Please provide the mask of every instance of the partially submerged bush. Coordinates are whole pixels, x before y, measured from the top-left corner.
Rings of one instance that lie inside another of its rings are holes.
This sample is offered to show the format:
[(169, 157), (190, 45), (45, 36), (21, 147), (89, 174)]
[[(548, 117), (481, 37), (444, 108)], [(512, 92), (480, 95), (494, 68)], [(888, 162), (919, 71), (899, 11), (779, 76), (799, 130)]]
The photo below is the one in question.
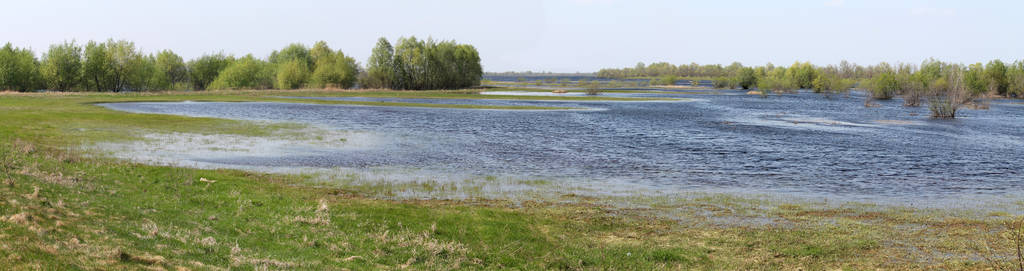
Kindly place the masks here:
[(734, 80), (734, 78), (726, 77), (722, 76), (724, 77), (719, 77), (715, 78), (712, 82), (712, 86), (715, 88), (722, 89), (734, 89), (737, 84)]
[(945, 76), (945, 78), (940, 78), (930, 84), (929, 89), (930, 94), (929, 101), (929, 108), (932, 113), (932, 117), (939, 118), (955, 118), (956, 114), (960, 107), (971, 102), (974, 98), (971, 91), (966, 86), (963, 79), (963, 70), (958, 66), (954, 66)]
[(588, 81), (590, 82), (581, 83), (581, 87), (585, 90), (586, 95), (596, 95), (600, 94), (600, 86), (598, 82), (592, 81)]
[(738, 75), (736, 80), (738, 85), (743, 89), (749, 89), (756, 86), (757, 82), (757, 79), (755, 71), (753, 68), (746, 67), (741, 69)]
[(902, 95), (904, 102), (904, 106), (911, 107), (915, 107), (920, 106), (921, 102), (923, 96), (927, 94), (927, 90), (924, 83), (917, 79), (909, 76), (901, 76), (898, 81), (903, 93)]
[(657, 85), (666, 85), (670, 86), (671, 85), (675, 85), (675, 82), (679, 79), (675, 76), (669, 75), (665, 75), (658, 78), (657, 78), (655, 83), (652, 84)]
[(886, 72), (875, 76), (869, 83), (868, 89), (870, 91), (869, 95), (872, 99), (883, 100), (891, 99), (899, 89), (899, 83), (894, 74), (890, 72)]

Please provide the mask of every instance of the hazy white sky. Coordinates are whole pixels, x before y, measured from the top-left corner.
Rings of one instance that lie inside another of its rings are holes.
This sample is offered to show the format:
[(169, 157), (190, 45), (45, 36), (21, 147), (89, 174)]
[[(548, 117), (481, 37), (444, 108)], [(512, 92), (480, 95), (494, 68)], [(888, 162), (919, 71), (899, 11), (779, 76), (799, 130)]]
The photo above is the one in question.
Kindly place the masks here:
[(623, 0), (411, 1), (388, 0), (366, 1), (213, 1), (92, 1), (0, 0), (3, 25), (0, 29), (0, 41), (34, 49), (38, 54), (53, 43), (74, 39), (79, 40), (129, 39), (148, 52), (169, 48), (187, 58), (218, 51), (236, 55), (253, 54), (262, 57), (292, 42), (311, 43), (322, 40), (365, 63), (377, 38), (415, 35), (420, 38), (451, 39), (478, 47), (486, 71), (528, 70), (566, 72), (591, 72), (603, 67), (633, 66), (637, 62), (707, 63), (788, 64), (798, 60), (822, 64), (837, 63), (843, 59), (869, 65), (880, 61), (917, 63), (928, 57), (957, 62), (1024, 59), (1024, 23), (1019, 14), (1024, 8), (1024, 1), (830, 0), (772, 1), (627, 1)]

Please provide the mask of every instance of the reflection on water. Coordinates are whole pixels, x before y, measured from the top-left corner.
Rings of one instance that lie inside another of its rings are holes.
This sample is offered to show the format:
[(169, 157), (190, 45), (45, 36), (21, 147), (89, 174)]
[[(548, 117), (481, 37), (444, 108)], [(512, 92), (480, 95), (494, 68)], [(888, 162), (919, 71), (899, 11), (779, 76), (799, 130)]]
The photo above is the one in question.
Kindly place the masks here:
[[(1024, 188), (1024, 122), (1019, 121), (1024, 107), (993, 103), (990, 110), (965, 110), (962, 118), (954, 120), (928, 120), (928, 108), (904, 108), (899, 101), (882, 101), (882, 108), (864, 108), (862, 97), (825, 97), (806, 93), (767, 97), (730, 95), (670, 95), (701, 99), (697, 102), (558, 102), (560, 106), (606, 109), (594, 110), (519, 111), (324, 105), (281, 103), (123, 103), (103, 105), (124, 111), (257, 120), (297, 121), (355, 133), (387, 136), (371, 148), (264, 155), (242, 155), (196, 158), (196, 162), (259, 167), (289, 165), (318, 168), (414, 168), (426, 172), (564, 180), (584, 186), (614, 183), (621, 187), (653, 188), (660, 191), (736, 190), (826, 197), (910, 202), (977, 195), (1013, 195)], [(501, 105), (552, 105), (548, 102), (529, 101), (417, 99), (413, 102), (494, 104)], [(411, 101), (407, 99), (355, 98), (361, 100)]]

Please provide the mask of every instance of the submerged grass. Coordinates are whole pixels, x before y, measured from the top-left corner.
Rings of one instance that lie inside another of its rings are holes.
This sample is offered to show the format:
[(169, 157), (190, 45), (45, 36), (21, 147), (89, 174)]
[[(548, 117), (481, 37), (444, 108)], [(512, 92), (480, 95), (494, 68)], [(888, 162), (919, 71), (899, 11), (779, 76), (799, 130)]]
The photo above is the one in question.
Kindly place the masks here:
[[(386, 188), (335, 187), (312, 183), (309, 176), (268, 174), (231, 170), (207, 170), (138, 164), (112, 159), (87, 157), (75, 151), (79, 145), (103, 141), (134, 139), (138, 131), (266, 136), (303, 127), (295, 124), (271, 124), (217, 119), (117, 112), (90, 104), (100, 102), (203, 100), (220, 101), (267, 101), (260, 94), (242, 93), (214, 93), (19, 95), (0, 96), (0, 217), (0, 265), (6, 269), (47, 270), (92, 269), (402, 269), (603, 269), (626, 270), (690, 269), (991, 269), (986, 259), (1010, 259), (1000, 251), (1012, 245), (1006, 234), (1012, 215), (966, 216), (950, 211), (907, 208), (877, 208), (862, 205), (822, 206), (798, 202), (774, 202), (720, 194), (687, 197), (636, 198), (642, 207), (612, 206), (601, 198), (569, 194), (558, 200), (515, 201), (474, 199), (462, 200), (388, 200), (365, 196)], [(526, 184), (547, 185), (551, 181), (527, 179)], [(448, 189), (441, 185), (426, 184), (422, 189)]]

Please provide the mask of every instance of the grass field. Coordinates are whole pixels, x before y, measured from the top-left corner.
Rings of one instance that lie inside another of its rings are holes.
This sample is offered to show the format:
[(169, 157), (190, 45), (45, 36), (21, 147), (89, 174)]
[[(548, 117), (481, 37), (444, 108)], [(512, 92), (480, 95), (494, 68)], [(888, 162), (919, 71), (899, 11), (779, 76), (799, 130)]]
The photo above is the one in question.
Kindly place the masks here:
[[(372, 196), (378, 192), (355, 186), (314, 184), (307, 176), (256, 173), (234, 170), (206, 170), (140, 164), (83, 154), (79, 146), (96, 142), (138, 139), (139, 131), (165, 133), (189, 131), (210, 134), (266, 136), (302, 126), (298, 124), (271, 124), (218, 119), (117, 112), (92, 104), (102, 102), (157, 101), (268, 101), (393, 106), (450, 106), (428, 104), (317, 101), (278, 98), (282, 96), (337, 96), (482, 99), (542, 99), (519, 96), (497, 97), (458, 92), (239, 91), (124, 94), (65, 93), (0, 95), (0, 267), (25, 270), (114, 269), (195, 270), (253, 269), (528, 269), (611, 270), (744, 269), (790, 270), (939, 269), (992, 269), (997, 264), (1010, 264), (1015, 254), (1010, 224), (1017, 219), (1010, 213), (875, 206), (868, 204), (821, 205), (812, 203), (762, 200), (717, 194), (675, 199), (640, 199), (645, 205), (629, 209), (602, 199), (566, 193), (561, 200), (542, 199), (522, 201), (497, 199), (441, 200), (388, 200)], [(517, 107), (491, 109), (553, 109), (549, 108)], [(591, 97), (558, 97), (562, 99), (595, 99)], [(1023, 202), (1009, 208), (1023, 208)]]

